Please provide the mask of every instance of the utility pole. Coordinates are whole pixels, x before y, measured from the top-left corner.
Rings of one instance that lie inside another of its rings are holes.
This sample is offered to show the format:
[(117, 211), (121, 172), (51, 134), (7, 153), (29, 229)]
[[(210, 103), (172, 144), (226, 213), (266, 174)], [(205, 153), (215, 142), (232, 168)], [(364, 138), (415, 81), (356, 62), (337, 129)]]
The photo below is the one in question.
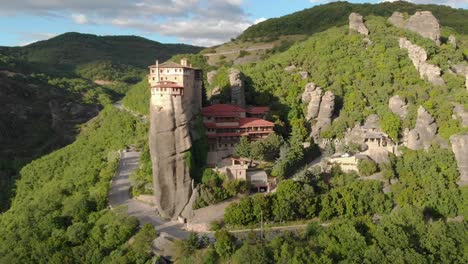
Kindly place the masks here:
[(261, 238), (263, 242), (263, 210), (261, 210)]

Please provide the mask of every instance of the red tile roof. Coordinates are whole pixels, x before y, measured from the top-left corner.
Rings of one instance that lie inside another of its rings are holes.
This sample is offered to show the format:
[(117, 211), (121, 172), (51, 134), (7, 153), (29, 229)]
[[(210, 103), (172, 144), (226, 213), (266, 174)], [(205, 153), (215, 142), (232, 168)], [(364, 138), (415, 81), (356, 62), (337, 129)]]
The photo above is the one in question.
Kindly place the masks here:
[(274, 127), (274, 124), (271, 122), (258, 118), (241, 118), (239, 119), (240, 127)]
[(264, 114), (270, 110), (269, 107), (249, 107), (248, 109), (247, 107), (247, 112), (251, 114)]
[[(163, 63), (161, 63), (157, 66), (160, 68), (182, 68), (195, 69), (189, 66), (184, 66), (180, 64), (171, 61), (167, 61)], [(156, 65), (150, 65), (149, 68), (156, 68)]]
[(202, 108), (202, 114), (208, 116), (216, 116), (235, 117), (239, 117), (241, 113), (245, 113), (245, 109), (242, 108), (238, 106), (227, 104), (215, 104), (210, 106)]

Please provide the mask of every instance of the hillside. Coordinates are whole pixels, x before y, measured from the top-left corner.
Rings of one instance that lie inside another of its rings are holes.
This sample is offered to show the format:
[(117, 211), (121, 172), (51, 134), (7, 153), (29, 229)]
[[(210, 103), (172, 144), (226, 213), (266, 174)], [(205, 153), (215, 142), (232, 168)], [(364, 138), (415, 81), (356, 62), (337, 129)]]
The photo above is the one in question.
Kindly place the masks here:
[(447, 6), (414, 4), (402, 1), (395, 2), (385, 2), (377, 4), (356, 4), (345, 2), (335, 2), (318, 6), (277, 18), (272, 18), (252, 26), (245, 30), (238, 38), (242, 40), (256, 38), (266, 38), (284, 35), (306, 34), (309, 35), (322, 31), (335, 26), (342, 26), (348, 24), (348, 17), (351, 12), (357, 12), (364, 16), (372, 15), (386, 17), (391, 16), (394, 11), (404, 12), (411, 14), (421, 10), (431, 11), (440, 21), (442, 25), (452, 28), (460, 34), (468, 34), (468, 22), (466, 18), (468, 15), (468, 10), (460, 9), (454, 9)]
[(97, 62), (107, 62), (118, 65), (124, 65), (144, 69), (156, 59), (163, 61), (176, 54), (183, 53), (198, 53), (203, 48), (194, 46), (182, 44), (164, 44), (146, 39), (141, 37), (131, 36), (98, 36), (90, 34), (84, 34), (71, 32), (60, 35), (47, 40), (36, 42), (23, 47), (6, 47), (0, 48), (0, 51), (22, 58), (31, 64), (36, 69), (47, 70), (48, 73), (56, 73), (72, 72), (79, 66)]

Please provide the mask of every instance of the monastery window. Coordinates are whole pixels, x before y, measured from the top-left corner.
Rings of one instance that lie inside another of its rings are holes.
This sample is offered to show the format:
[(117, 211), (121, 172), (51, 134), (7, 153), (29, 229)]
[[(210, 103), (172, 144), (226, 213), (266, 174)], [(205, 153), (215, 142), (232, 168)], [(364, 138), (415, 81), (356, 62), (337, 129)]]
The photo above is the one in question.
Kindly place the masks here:
[(154, 73), (154, 70), (151, 70), (151, 73)]
[(163, 70), (160, 70), (160, 73), (163, 73)]
[(166, 72), (169, 73), (169, 69), (167, 69)]
[(155, 79), (155, 77), (152, 77), (153, 82)]
[(163, 77), (160, 77), (160, 80), (163, 80)]

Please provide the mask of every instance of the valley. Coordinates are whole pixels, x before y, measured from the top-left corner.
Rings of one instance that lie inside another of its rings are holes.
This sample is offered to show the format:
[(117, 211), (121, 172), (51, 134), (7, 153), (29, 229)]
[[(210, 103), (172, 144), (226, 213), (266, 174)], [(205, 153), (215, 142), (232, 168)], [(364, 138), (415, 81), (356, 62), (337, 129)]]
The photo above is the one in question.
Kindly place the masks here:
[(0, 263), (446, 263), (463, 263), (467, 262), (468, 174), (468, 10), (461, 8), (397, 1), (374, 4), (328, 3), (254, 24), (226, 43), (206, 48), (183, 44), (165, 44), (135, 36), (101, 36), (71, 32), (21, 47), (0, 47), (0, 143)]

